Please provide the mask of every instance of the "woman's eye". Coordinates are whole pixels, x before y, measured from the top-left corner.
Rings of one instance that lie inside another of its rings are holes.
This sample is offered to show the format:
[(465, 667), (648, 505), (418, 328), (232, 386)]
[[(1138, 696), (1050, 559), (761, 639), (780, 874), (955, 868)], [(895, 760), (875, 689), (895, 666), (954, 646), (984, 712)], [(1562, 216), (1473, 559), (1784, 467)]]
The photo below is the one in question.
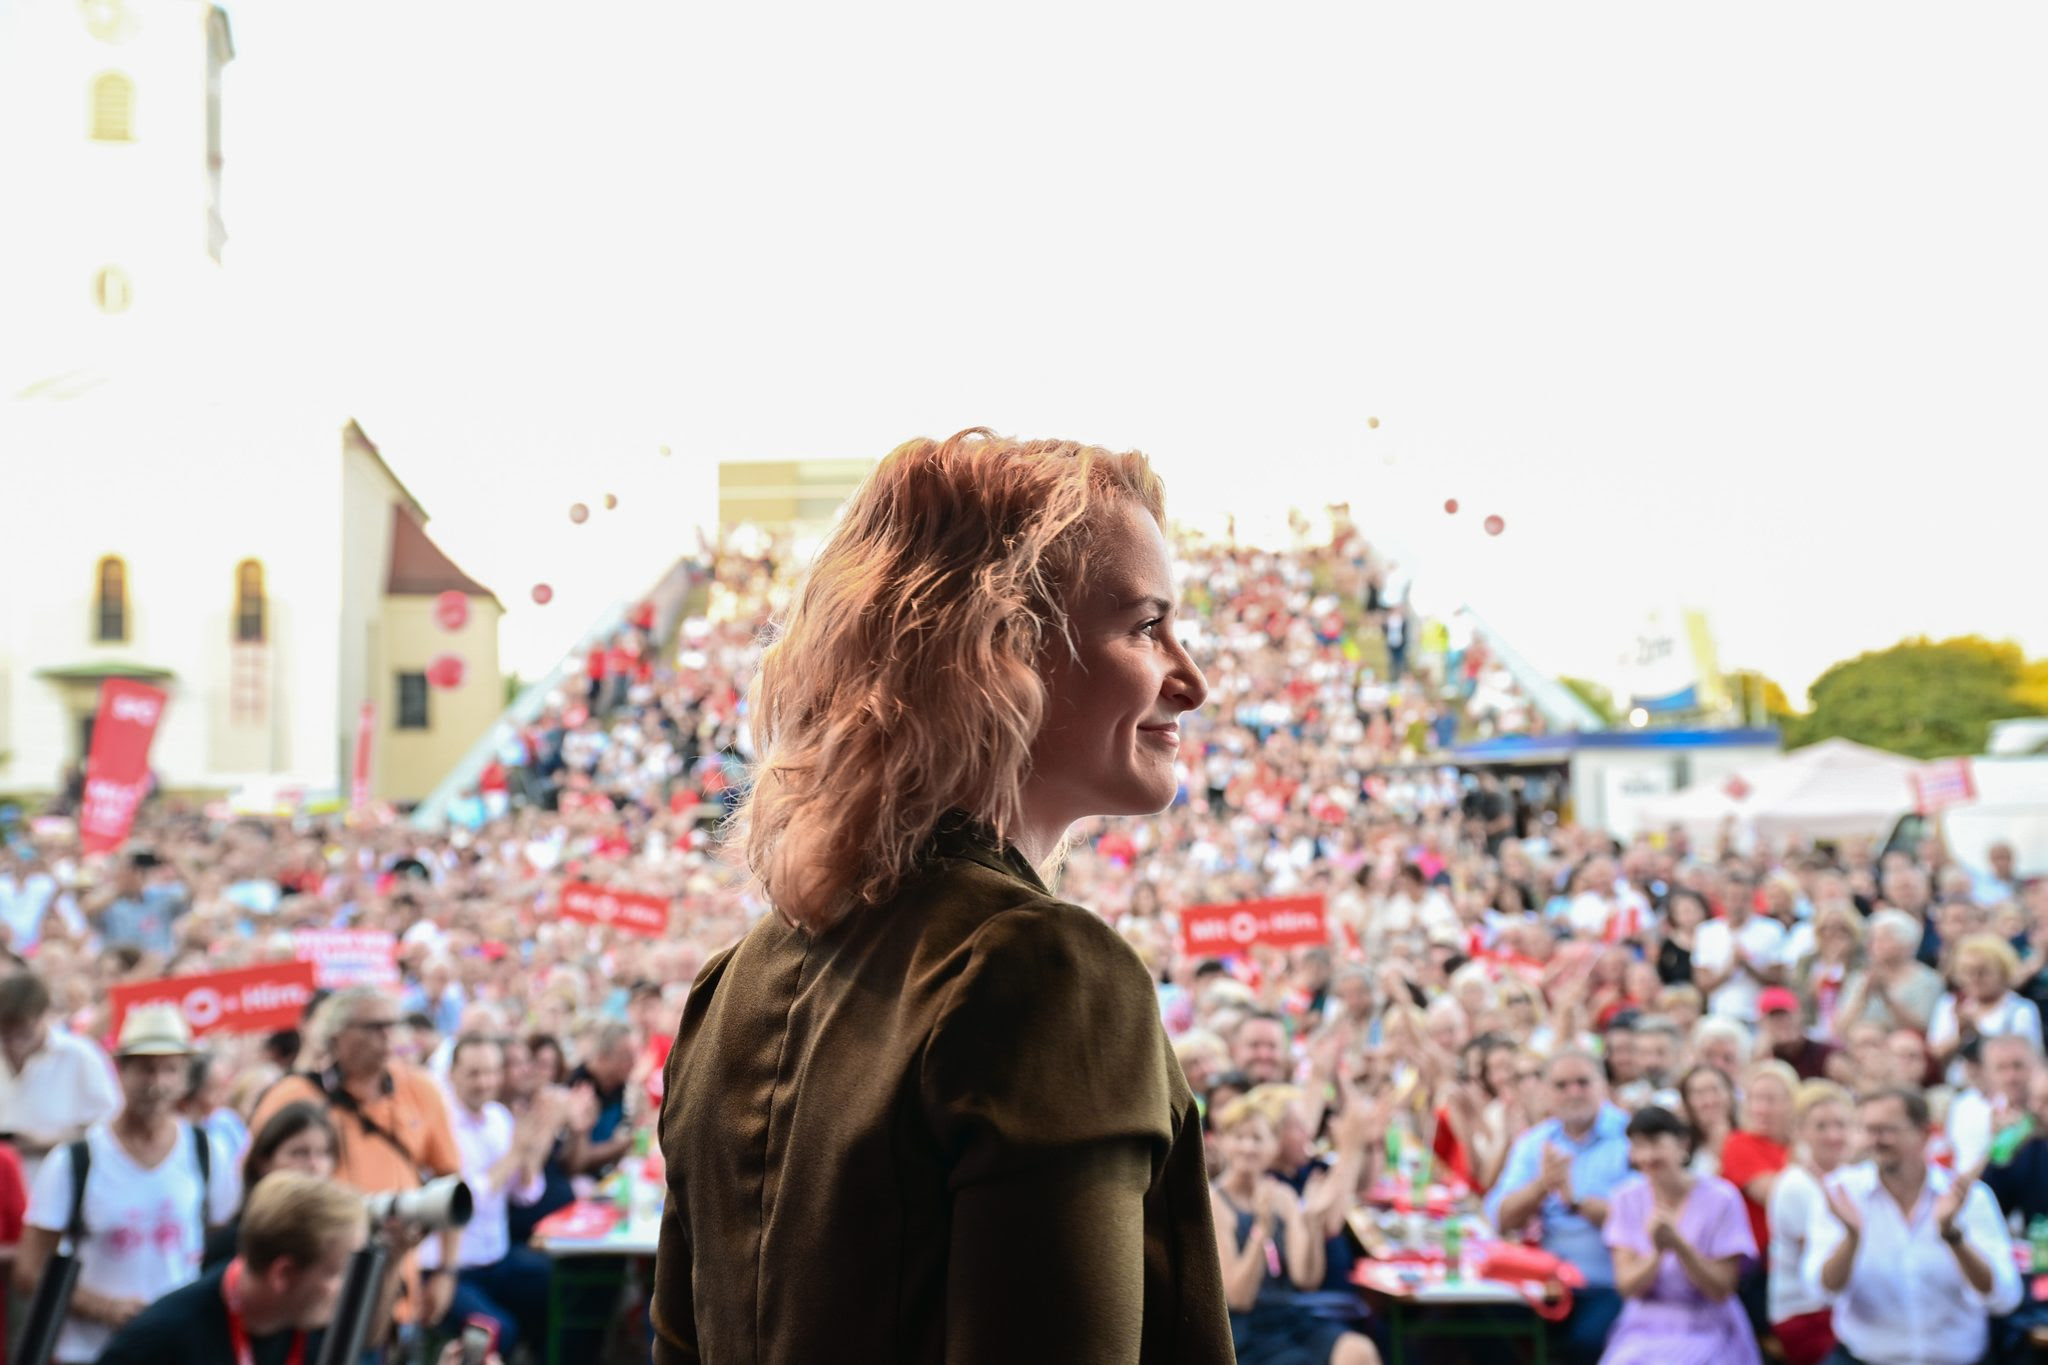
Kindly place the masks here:
[(1139, 629), (1140, 633), (1150, 636), (1156, 636), (1159, 630), (1164, 624), (1164, 617), (1154, 617), (1142, 624)]

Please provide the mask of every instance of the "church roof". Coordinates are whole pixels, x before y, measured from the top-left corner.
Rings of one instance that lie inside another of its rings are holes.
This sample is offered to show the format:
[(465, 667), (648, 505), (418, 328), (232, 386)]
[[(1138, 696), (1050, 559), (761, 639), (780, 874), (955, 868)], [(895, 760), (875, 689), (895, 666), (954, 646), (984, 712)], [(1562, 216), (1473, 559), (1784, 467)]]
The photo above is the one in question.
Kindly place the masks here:
[(394, 503), (392, 508), (394, 521), (386, 588), (387, 595), (398, 596), (436, 595), (446, 591), (456, 591), (472, 597), (484, 597), (503, 608), (492, 592), (462, 571), (432, 540), (418, 518), (404, 504)]

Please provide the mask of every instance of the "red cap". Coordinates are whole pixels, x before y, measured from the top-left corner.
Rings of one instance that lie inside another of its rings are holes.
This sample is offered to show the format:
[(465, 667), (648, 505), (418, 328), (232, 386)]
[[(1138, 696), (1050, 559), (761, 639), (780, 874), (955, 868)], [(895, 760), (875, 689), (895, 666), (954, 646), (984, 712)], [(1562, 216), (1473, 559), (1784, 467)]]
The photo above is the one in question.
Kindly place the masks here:
[(1782, 1012), (1798, 1013), (1800, 1009), (1800, 1003), (1797, 996), (1789, 989), (1774, 986), (1764, 989), (1759, 995), (1759, 1011), (1763, 1014)]

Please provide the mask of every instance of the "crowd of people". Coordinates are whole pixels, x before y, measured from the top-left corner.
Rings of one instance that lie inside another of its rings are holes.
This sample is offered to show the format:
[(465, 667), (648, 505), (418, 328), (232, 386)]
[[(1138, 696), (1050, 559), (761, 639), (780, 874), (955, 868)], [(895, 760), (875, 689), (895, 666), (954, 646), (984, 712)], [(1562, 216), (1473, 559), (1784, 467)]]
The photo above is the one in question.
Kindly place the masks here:
[[(1392, 1177), (1422, 1174), (1468, 1192), (1503, 1240), (1547, 1252), (1575, 1284), (1555, 1341), (1566, 1360), (1970, 1361), (2024, 1352), (2036, 1323), (2012, 1244), (2048, 1214), (2048, 1086), (2040, 1011), (2048, 1002), (2048, 883), (1952, 865), (1937, 840), (1908, 854), (1852, 845), (1690, 847), (1681, 832), (1584, 829), (1540, 785), (1442, 762), (1456, 739), (1540, 729), (1543, 721), (1467, 622), (1415, 613), (1405, 580), (1340, 517), (1330, 541), (1283, 554), (1194, 541), (1181, 546), (1182, 637), (1208, 677), (1210, 705), (1183, 720), (1181, 796), (1158, 818), (1079, 827), (1054, 887), (1111, 922), (1157, 979), (1163, 1021), (1206, 1116), (1215, 1218), (1239, 1358), (1246, 1365), (1361, 1365), (1389, 1344), (1351, 1277), (1376, 1247), (1370, 1206)], [(75, 1239), (82, 1268), (56, 1361), (141, 1360), (129, 1331), (219, 1303), (222, 1274), (250, 1283), (272, 1346), (324, 1320), (359, 1228), (321, 1190), (389, 1191), (459, 1172), (478, 1194), (469, 1226), (424, 1237), (396, 1223), (377, 1326), (426, 1343), (488, 1316), (506, 1357), (547, 1337), (550, 1266), (533, 1229), (643, 1152), (661, 1106), (662, 1064), (697, 966), (768, 911), (720, 840), (720, 823), (747, 782), (746, 689), (766, 631), (788, 601), (788, 565), (727, 550), (709, 566), (708, 597), (667, 635), (640, 612), (528, 726), (501, 729), (497, 756), (442, 828), (338, 816), (255, 820), (157, 795), (118, 856), (81, 857), (62, 801), (10, 823), (0, 855), (0, 1239), (13, 1245), (16, 1319), (49, 1257)], [(297, 1029), (193, 1039), (175, 1012), (131, 1011), (116, 1030), (108, 992), (119, 984), (296, 959), (308, 930), (388, 931), (398, 984), (323, 992)], [(1184, 949), (1181, 910), (1275, 896), (1321, 896), (1329, 941), (1214, 959)], [(559, 896), (574, 881), (652, 895), (672, 906), (667, 934), (648, 936), (562, 917)]]

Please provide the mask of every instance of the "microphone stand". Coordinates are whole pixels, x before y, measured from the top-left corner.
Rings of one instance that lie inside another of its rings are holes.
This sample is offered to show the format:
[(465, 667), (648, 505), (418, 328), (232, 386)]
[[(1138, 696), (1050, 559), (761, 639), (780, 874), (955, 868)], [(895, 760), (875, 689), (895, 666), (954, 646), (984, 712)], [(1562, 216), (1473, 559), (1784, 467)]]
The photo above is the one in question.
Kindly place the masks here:
[(380, 1239), (373, 1237), (364, 1247), (353, 1254), (316, 1365), (356, 1365), (363, 1356), (384, 1276), (388, 1254)]

